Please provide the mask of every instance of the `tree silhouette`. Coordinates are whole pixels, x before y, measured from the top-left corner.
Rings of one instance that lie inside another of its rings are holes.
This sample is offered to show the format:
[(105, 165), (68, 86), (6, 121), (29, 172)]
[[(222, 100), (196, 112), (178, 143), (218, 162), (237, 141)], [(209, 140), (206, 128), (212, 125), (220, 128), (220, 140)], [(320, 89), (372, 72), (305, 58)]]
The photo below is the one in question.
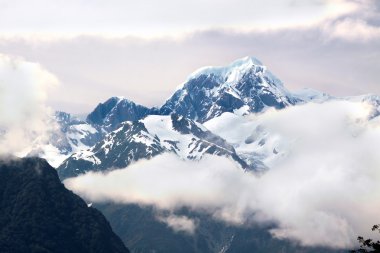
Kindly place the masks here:
[[(355, 250), (349, 251), (352, 253), (365, 253), (367, 252), (380, 253), (380, 242), (379, 240), (375, 241), (372, 239), (365, 239), (361, 236), (360, 236), (356, 239), (358, 240), (360, 244), (360, 248)], [(380, 224), (379, 224), (372, 226), (372, 231), (376, 231), (380, 232)]]

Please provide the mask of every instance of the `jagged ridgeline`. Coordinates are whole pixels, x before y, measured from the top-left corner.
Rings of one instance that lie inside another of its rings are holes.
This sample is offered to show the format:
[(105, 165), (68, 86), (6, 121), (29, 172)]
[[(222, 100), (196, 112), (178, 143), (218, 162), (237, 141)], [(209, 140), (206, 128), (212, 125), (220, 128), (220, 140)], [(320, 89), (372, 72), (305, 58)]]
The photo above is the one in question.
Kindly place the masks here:
[[(266, 166), (260, 160), (247, 155), (237, 153), (233, 146), (217, 135), (209, 131), (201, 124), (227, 112), (242, 114), (261, 111), (267, 108), (280, 108), (304, 102), (313, 98), (293, 94), (286, 89), (281, 82), (256, 59), (251, 57), (244, 57), (225, 67), (209, 67), (203, 68), (190, 75), (187, 81), (179, 87), (169, 99), (160, 108), (148, 108), (121, 97), (114, 97), (98, 105), (87, 117), (86, 122), (81, 124), (88, 124), (87, 129), (96, 129), (92, 134), (84, 131), (80, 135), (69, 135), (69, 143), (86, 143), (88, 138), (94, 138), (98, 132), (102, 135), (98, 143), (86, 150), (82, 149), (69, 156), (58, 168), (59, 174), (62, 179), (79, 175), (90, 170), (95, 171), (126, 167), (132, 162), (167, 152), (173, 152), (183, 159), (195, 160), (200, 159), (206, 154), (230, 157), (243, 169), (252, 170), (265, 170)], [(324, 97), (317, 91), (313, 97)], [(69, 129), (77, 129), (76, 124), (72, 124)]]
[(87, 205), (82, 199), (65, 188), (58, 178), (56, 170), (49, 165), (45, 160), (38, 158), (0, 158), (0, 253), (7, 253), (74, 253), (125, 253), (129, 252), (120, 239), (112, 230), (108, 222), (99, 211)]
[(177, 154), (181, 159), (197, 160), (201, 159), (205, 154), (223, 156), (229, 157), (235, 161), (244, 169), (255, 169), (255, 164), (248, 164), (237, 155), (235, 149), (223, 139), (207, 130), (202, 125), (177, 114), (173, 114), (169, 116), (149, 116), (142, 120), (122, 123), (120, 128), (106, 135), (103, 140), (84, 152), (76, 153), (66, 159), (58, 169), (59, 177), (63, 179), (76, 176), (89, 171), (104, 171), (109, 169), (124, 168), (133, 162), (142, 159), (148, 159), (160, 154), (167, 152), (171, 152)]
[[(307, 103), (311, 101), (319, 103), (335, 99), (354, 100), (364, 100), (371, 103), (380, 108), (380, 99), (376, 96), (364, 96), (341, 98), (336, 98), (315, 90), (306, 89), (299, 92), (291, 92), (257, 59), (250, 57), (245, 57), (223, 67), (208, 67), (202, 68), (192, 74), (188, 78), (166, 101), (162, 106), (150, 108), (137, 104), (123, 97), (113, 97), (100, 104), (87, 116), (85, 121), (77, 120), (62, 112), (56, 115), (63, 134), (58, 138), (59, 142), (49, 144), (63, 150), (57, 155), (59, 162), (52, 156), (48, 161), (57, 164), (59, 174), (62, 179), (79, 175), (89, 171), (99, 171), (126, 167), (133, 162), (143, 159), (148, 159), (160, 154), (167, 152), (175, 153), (179, 158), (187, 160), (200, 160), (205, 154), (230, 157), (240, 167), (245, 170), (264, 171), (269, 168), (265, 162), (267, 158), (283, 155), (276, 145), (271, 145), (265, 132), (258, 127), (256, 135), (239, 140), (223, 135), (224, 130), (222, 126), (229, 124), (233, 126), (240, 124), (236, 129), (243, 129), (245, 124), (242, 120), (231, 115), (241, 116), (251, 113), (259, 113), (272, 108), (279, 110), (291, 106)], [(52, 148), (46, 150), (52, 154)]]
[[(94, 110), (88, 114), (85, 120), (80, 120), (64, 112), (58, 112), (54, 117), (60, 128), (50, 141), (48, 145), (40, 147), (33, 147), (30, 154), (44, 157), (56, 168), (72, 154), (77, 153), (76, 156), (86, 156), (86, 154), (81, 155), (80, 153), (103, 140), (106, 135), (120, 128), (122, 123), (126, 121), (135, 122), (151, 116), (159, 115), (164, 116), (174, 114), (184, 117), (189, 120), (202, 124), (227, 112), (242, 114), (253, 112), (259, 112), (269, 108), (279, 109), (303, 102), (328, 96), (319, 92), (309, 92), (300, 95), (289, 92), (277, 78), (257, 59), (250, 57), (246, 57), (235, 61), (226, 67), (209, 67), (203, 68), (191, 74), (188, 78), (173, 94), (162, 106), (150, 108), (136, 103), (124, 97), (113, 97), (104, 102), (98, 104)], [(264, 167), (259, 164), (251, 164), (253, 161), (245, 161), (251, 167)]]

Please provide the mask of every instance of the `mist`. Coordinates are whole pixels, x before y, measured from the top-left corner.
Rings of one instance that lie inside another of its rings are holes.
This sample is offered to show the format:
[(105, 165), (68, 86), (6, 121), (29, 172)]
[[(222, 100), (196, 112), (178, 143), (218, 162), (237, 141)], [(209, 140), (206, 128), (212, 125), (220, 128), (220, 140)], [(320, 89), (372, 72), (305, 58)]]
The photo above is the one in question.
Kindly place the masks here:
[(282, 142), (288, 144), (288, 152), (277, 160), (267, 172), (262, 175), (244, 171), (228, 158), (207, 156), (202, 161), (182, 161), (172, 154), (165, 154), (149, 160), (140, 161), (124, 169), (104, 173), (91, 173), (64, 181), (66, 186), (87, 199), (97, 202), (111, 201), (117, 203), (136, 203), (142, 205), (153, 205), (159, 209), (173, 211), (182, 207), (209, 213), (216, 219), (237, 225), (253, 225), (263, 222), (276, 222), (278, 227), (270, 231), (274, 237), (292, 239), (306, 246), (327, 246), (335, 248), (349, 248), (354, 245), (357, 235), (366, 235), (370, 227), (378, 221), (378, 211), (380, 207), (380, 158), (376, 147), (380, 141), (380, 118), (372, 118), (375, 107), (365, 102), (334, 101), (321, 104), (311, 103), (277, 111), (273, 110), (259, 115), (248, 116), (249, 120), (258, 121), (263, 128)]
[(50, 132), (56, 127), (49, 117), (51, 113), (51, 109), (45, 105), (48, 96), (48, 92), (59, 84), (58, 80), (54, 75), (37, 63), (25, 61), (21, 58), (0, 54), (0, 154), (11, 154), (23, 156), (30, 150), (31, 145), (47, 141)]

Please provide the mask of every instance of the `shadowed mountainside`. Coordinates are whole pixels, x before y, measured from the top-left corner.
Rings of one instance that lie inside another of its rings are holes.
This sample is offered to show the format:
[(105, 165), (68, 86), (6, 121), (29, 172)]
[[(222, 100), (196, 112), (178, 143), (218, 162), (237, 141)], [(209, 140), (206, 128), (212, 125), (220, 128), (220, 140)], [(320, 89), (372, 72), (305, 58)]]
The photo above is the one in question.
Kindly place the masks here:
[(21, 159), (12, 158), (8, 159), (0, 159), (0, 253), (27, 253), (40, 252), (69, 253), (73, 252), (82, 253), (128, 253), (129, 251), (112, 230), (108, 222), (100, 212), (86, 204), (81, 198), (65, 188), (58, 178), (57, 173), (45, 160), (38, 158), (25, 158)]

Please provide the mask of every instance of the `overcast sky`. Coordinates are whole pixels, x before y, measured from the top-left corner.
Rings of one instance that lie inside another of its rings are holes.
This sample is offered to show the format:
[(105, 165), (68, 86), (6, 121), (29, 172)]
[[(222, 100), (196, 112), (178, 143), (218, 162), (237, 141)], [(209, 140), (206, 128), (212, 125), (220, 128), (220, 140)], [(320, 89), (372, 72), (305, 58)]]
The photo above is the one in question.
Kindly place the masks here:
[(151, 1), (147, 0), (133, 1), (111, 0), (106, 1), (62, 0), (33, 0), (27, 1), (15, 0), (9, 1), (0, 0), (0, 53), (23, 58), (40, 64), (57, 77), (61, 84), (49, 95), (49, 104), (55, 109), (76, 113), (84, 113), (91, 110), (100, 102), (112, 96), (124, 96), (147, 106), (160, 105), (191, 72), (205, 65), (224, 65), (236, 59), (249, 55), (258, 58), (292, 90), (308, 87), (321, 90), (336, 95), (354, 95), (366, 93), (380, 94), (380, 28), (379, 1), (373, 0), (229, 0), (199, 0), (187, 1), (171, 0)]

